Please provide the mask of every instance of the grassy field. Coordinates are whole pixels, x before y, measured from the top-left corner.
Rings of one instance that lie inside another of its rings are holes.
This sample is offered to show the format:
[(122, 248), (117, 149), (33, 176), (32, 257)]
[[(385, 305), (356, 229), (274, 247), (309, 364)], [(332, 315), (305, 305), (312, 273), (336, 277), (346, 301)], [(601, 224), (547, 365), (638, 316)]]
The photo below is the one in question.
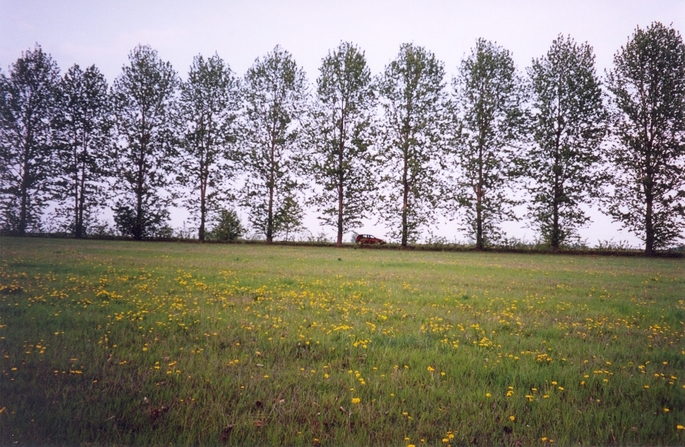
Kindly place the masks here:
[(0, 444), (331, 445), (604, 445), (615, 444), (685, 445), (685, 260), (665, 259), (477, 253), (450, 253), (243, 245), (213, 245), (2, 238), (0, 250)]

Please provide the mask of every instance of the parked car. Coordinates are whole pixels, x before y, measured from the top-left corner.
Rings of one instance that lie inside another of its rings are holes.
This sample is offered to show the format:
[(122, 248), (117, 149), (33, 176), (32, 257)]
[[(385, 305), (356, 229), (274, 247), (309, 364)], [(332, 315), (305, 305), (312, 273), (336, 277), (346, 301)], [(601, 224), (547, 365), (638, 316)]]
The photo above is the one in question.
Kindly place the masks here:
[(360, 245), (377, 245), (375, 244), (381, 245), (386, 243), (385, 241), (381, 239), (369, 234), (358, 234), (355, 239), (355, 243), (359, 244)]

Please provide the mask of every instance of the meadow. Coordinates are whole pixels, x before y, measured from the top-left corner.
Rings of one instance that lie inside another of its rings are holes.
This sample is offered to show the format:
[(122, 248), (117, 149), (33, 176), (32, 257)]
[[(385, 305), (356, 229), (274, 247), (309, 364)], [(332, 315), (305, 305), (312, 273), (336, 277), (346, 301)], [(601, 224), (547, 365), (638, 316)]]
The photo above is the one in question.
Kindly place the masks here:
[(276, 246), (0, 238), (0, 444), (39, 445), (415, 445), (685, 445), (685, 259), (461, 252), (440, 252)]

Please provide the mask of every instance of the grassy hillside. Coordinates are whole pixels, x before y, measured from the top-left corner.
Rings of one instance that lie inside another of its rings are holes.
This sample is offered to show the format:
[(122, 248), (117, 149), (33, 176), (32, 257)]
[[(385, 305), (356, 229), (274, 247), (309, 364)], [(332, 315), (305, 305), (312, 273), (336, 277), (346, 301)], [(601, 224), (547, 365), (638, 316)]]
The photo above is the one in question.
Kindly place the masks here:
[(56, 444), (417, 445), (685, 444), (685, 260), (662, 259), (479, 253), (418, 252), (248, 245), (214, 245), (1, 238), (0, 251), (0, 444)]

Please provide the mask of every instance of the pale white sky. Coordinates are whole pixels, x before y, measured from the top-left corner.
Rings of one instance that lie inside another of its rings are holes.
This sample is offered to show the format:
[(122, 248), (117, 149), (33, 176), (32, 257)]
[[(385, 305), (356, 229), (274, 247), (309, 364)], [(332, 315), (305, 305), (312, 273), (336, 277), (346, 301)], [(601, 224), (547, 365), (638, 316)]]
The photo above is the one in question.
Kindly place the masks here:
[[(352, 41), (365, 51), (371, 70), (378, 73), (395, 57), (401, 43), (410, 42), (424, 46), (444, 62), (449, 78), (455, 73), (457, 65), (479, 37), (494, 41), (511, 51), (520, 70), (525, 69), (533, 58), (543, 55), (558, 33), (571, 35), (577, 42), (589, 42), (595, 49), (598, 73), (610, 68), (613, 56), (627, 41), (637, 26), (646, 27), (655, 20), (671, 26), (685, 36), (685, 0), (482, 0), (478, 1), (416, 0), (306, 0), (160, 1), (126, 0), (109, 1), (101, 0), (0, 0), (0, 69), (4, 72), (27, 49), (38, 43), (57, 61), (63, 72), (76, 62), (83, 67), (95, 64), (111, 82), (127, 62), (127, 54), (138, 44), (149, 44), (185, 78), (193, 57), (200, 53), (208, 57), (216, 52), (241, 76), (253, 62), (279, 44), (291, 53), (313, 83), (322, 58), (342, 41)], [(596, 222), (582, 234), (591, 242), (608, 239), (637, 241), (626, 232), (616, 233), (618, 227), (597, 215)], [(384, 233), (384, 229), (370, 223), (364, 231)], [(515, 229), (511, 235), (530, 238), (533, 233)], [(450, 239), (454, 232), (445, 230)]]

